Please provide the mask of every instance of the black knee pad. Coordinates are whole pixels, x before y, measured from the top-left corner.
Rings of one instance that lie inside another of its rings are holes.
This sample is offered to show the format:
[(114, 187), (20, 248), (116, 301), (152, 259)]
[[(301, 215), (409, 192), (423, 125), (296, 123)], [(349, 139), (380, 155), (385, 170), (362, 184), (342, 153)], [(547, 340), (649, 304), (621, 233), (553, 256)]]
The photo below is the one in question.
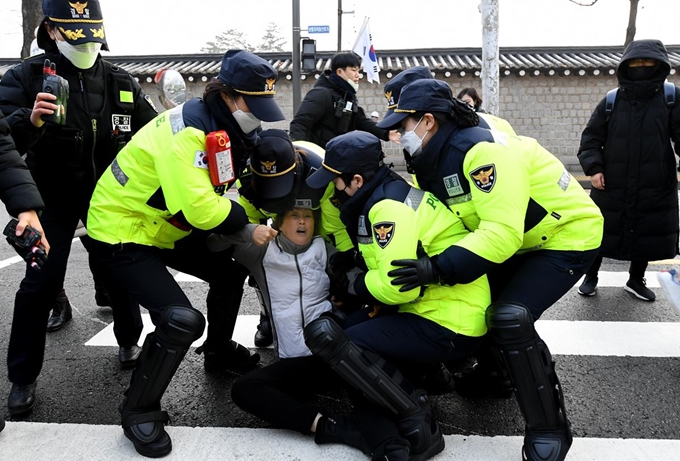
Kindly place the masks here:
[(511, 377), (518, 403), (526, 421), (528, 430), (538, 430), (563, 429), (567, 423), (561, 391), (548, 348), (535, 332), (533, 319), (528, 309), (519, 303), (494, 303), (487, 309), (486, 318), (489, 333), (499, 347)]
[(532, 315), (526, 307), (518, 303), (503, 302), (491, 304), (486, 312), (486, 322), (490, 335), (498, 345), (509, 344), (518, 344), (527, 341), (533, 340), (535, 336), (534, 324)]
[(166, 308), (162, 313), (157, 323), (157, 327), (155, 333), (158, 339), (168, 344), (181, 345), (189, 345), (201, 337), (204, 331), (206, 322), (202, 313), (192, 307), (172, 305)]
[(306, 344), (314, 354), (325, 362), (349, 384), (364, 394), (368, 399), (396, 416), (401, 417), (417, 413), (420, 409), (419, 403), (412, 398), (411, 393), (404, 387), (405, 380), (399, 371), (395, 369), (391, 373), (381, 366), (381, 361), (373, 359), (354, 343), (336, 322), (326, 317), (321, 317), (307, 324), (304, 330), (304, 335)]

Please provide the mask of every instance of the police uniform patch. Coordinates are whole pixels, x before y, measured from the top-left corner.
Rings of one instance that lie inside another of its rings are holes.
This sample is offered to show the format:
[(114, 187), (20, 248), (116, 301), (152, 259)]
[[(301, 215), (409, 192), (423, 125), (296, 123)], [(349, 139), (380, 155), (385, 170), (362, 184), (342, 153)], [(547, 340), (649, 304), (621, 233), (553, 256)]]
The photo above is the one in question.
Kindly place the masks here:
[(477, 188), (483, 192), (487, 193), (491, 191), (495, 185), (496, 175), (495, 168), (495, 164), (489, 164), (478, 168), (470, 172), (470, 176), (474, 183)]
[(373, 225), (374, 238), (376, 242), (380, 247), (384, 249), (388, 245), (392, 239), (395, 231), (395, 222), (381, 222)]
[(199, 168), (208, 170), (209, 169), (208, 164), (208, 158), (205, 151), (197, 150), (195, 155), (194, 166)]
[(122, 132), (131, 132), (131, 115), (112, 114), (112, 126), (115, 128), (113, 129)]

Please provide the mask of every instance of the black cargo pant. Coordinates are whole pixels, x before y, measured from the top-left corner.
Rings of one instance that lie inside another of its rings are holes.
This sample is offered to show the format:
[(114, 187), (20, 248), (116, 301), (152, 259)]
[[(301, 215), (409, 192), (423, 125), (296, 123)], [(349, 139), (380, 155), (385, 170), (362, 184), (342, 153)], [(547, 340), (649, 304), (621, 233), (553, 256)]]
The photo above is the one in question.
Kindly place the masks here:
[[(8, 354), (8, 376), (10, 381), (19, 385), (34, 383), (40, 373), (43, 364), (46, 336), (46, 328), (48, 319), (58, 293), (62, 290), (73, 238), (79, 220), (86, 222), (90, 194), (84, 193), (75, 193), (66, 200), (48, 202), (40, 218), (43, 229), (51, 248), (46, 262), (40, 270), (28, 268), (16, 294)], [(122, 325), (114, 321), (114, 333), (120, 346), (130, 346), (137, 342), (131, 339), (142, 332), (141, 320), (138, 325), (127, 323)], [(136, 311), (139, 320), (139, 307), (128, 300), (113, 301), (114, 320), (116, 312), (124, 312), (130, 316)]]
[[(207, 301), (208, 317), (208, 337), (221, 342), (230, 342), (239, 308), (239, 303), (222, 302), (234, 292), (242, 292), (245, 279), (248, 273), (246, 268), (231, 259), (231, 250), (212, 252), (206, 245), (207, 232), (193, 231), (190, 235), (177, 242), (174, 249), (163, 249), (151, 246), (129, 243), (110, 245), (93, 239), (93, 244), (99, 260), (113, 290), (112, 297), (113, 302), (125, 303), (133, 300), (148, 310), (154, 325), (166, 307), (173, 305), (193, 306), (167, 267), (169, 267), (208, 282), (209, 290)], [(134, 326), (141, 322), (138, 311), (114, 311), (114, 324), (119, 324), (125, 341), (132, 341), (133, 345), (138, 341), (140, 332), (135, 332)], [(221, 321), (211, 322), (213, 316)], [(231, 312), (217, 312), (226, 308)]]

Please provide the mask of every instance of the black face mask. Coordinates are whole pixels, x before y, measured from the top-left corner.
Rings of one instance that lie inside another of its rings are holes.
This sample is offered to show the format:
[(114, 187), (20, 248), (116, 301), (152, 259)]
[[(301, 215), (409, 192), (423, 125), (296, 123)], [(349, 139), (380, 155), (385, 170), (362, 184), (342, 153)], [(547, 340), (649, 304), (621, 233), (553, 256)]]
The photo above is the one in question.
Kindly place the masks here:
[(629, 67), (628, 71), (628, 75), (630, 79), (634, 81), (647, 80), (651, 78), (655, 74), (656, 70), (656, 66), (641, 66), (639, 67)]
[(351, 197), (345, 190), (346, 188), (342, 190), (340, 190), (336, 188), (333, 196), (331, 199), (331, 203), (337, 208), (341, 208), (343, 204), (347, 202)]

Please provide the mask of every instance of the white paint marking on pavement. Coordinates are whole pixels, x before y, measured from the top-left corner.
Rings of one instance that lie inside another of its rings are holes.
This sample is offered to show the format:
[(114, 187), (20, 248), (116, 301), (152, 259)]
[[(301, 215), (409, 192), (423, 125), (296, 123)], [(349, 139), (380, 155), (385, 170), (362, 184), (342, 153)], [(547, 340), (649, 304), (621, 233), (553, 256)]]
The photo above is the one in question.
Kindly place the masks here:
[[(623, 287), (627, 281), (629, 276), (627, 272), (600, 271), (598, 275), (599, 278), (598, 287)], [(657, 278), (658, 271), (646, 271), (645, 275), (647, 286), (651, 288), (660, 288)], [(175, 276), (175, 280), (178, 282), (187, 282), (194, 283), (199, 282), (204, 283), (203, 280), (181, 272), (178, 272)], [(584, 277), (583, 277), (574, 285), (577, 286), (581, 284)]]
[[(560, 355), (659, 357), (680, 357), (680, 323), (652, 322), (605, 322), (581, 321), (539, 320), (536, 324), (537, 332), (549, 346), (552, 354)], [(254, 336), (260, 315), (238, 315), (233, 339), (246, 347), (254, 348)], [(86, 343), (85, 346), (117, 346), (113, 331), (113, 326), (110, 324)], [(140, 339), (141, 346), (145, 336), (154, 329), (149, 314), (143, 314), (144, 331)], [(193, 347), (201, 346), (206, 337), (205, 332), (203, 337), (194, 343)]]
[(562, 321), (540, 320), (535, 323), (537, 332), (550, 348), (551, 353), (559, 355), (616, 356), (650, 357), (680, 357), (680, 323), (650, 322), (610, 322), (582, 321)]
[(23, 258), (17, 255), (13, 257), (0, 261), (0, 269), (11, 265), (20, 262), (24, 262)]
[[(282, 461), (309, 461), (323, 459), (340, 459), (348, 461), (366, 461), (366, 456), (359, 451), (340, 444), (316, 445), (311, 437), (284, 430), (210, 427), (179, 427), (167, 426), (167, 431), (172, 439), (173, 451), (163, 460), (172, 461), (198, 459), (205, 461), (232, 459), (247, 461), (273, 460)], [(26, 461), (41, 461), (45, 459), (56, 461), (96, 459), (100, 461), (120, 461), (132, 459), (145, 459), (136, 453), (131, 442), (126, 439), (120, 426), (100, 425), (34, 423), (9, 421), (0, 436), (2, 447), (2, 458)], [(654, 439), (611, 439), (575, 438), (568, 457), (570, 461), (666, 461), (680, 458), (680, 440)], [(447, 435), (445, 450), (435, 458), (439, 461), (514, 461), (520, 457), (523, 438), (504, 436), (489, 437), (456, 435)]]
[[(232, 339), (237, 342), (247, 347), (254, 348), (254, 336), (259, 320), (259, 315), (238, 315), (235, 330)], [(84, 344), (87, 346), (118, 346), (113, 331), (112, 322)], [(142, 314), (144, 328), (138, 344), (142, 346), (146, 335), (155, 329), (149, 314)], [(202, 345), (207, 336), (207, 327), (203, 336), (192, 344), (192, 347), (197, 347)]]

